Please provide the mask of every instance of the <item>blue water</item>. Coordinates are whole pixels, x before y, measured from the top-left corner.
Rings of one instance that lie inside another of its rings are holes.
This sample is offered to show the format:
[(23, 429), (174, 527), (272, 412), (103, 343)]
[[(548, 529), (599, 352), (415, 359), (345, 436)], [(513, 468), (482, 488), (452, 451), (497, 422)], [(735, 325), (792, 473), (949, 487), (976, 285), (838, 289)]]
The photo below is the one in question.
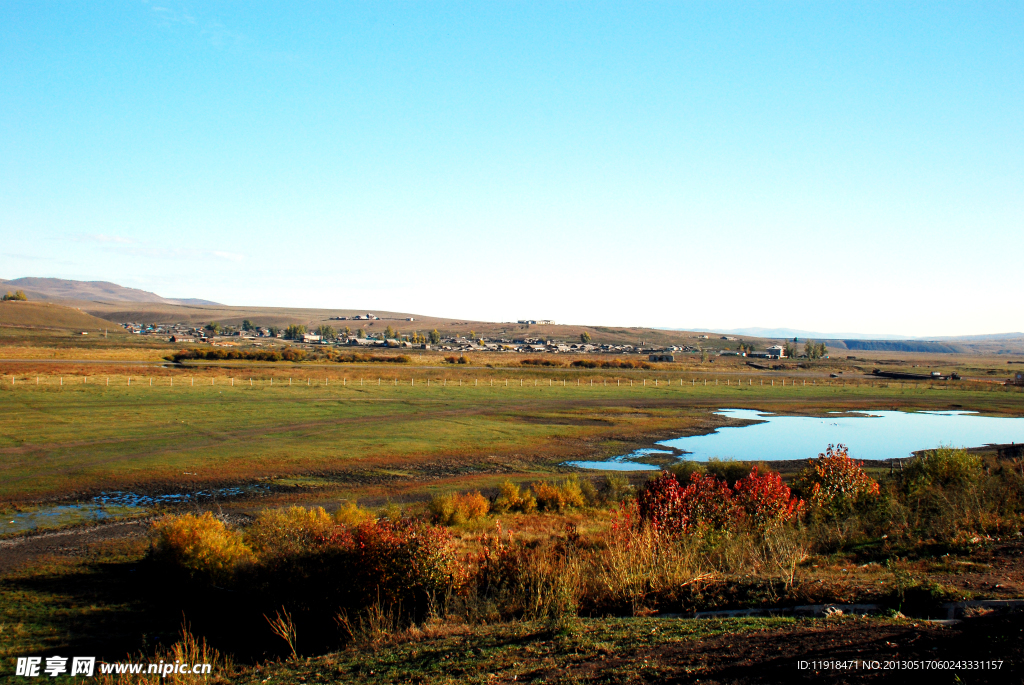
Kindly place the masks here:
[[(888, 411), (854, 412), (828, 417), (785, 416), (745, 409), (721, 409), (717, 414), (731, 418), (760, 421), (754, 425), (719, 428), (711, 434), (679, 438), (658, 442), (668, 454), (682, 452), (680, 459), (704, 461), (714, 458), (748, 461), (802, 459), (811, 458), (822, 452), (828, 444), (846, 444), (854, 458), (868, 460), (908, 457), (915, 451), (943, 446), (974, 447), (991, 444), (1024, 442), (1024, 418), (990, 417), (962, 411), (940, 412), (910, 412)], [(612, 470), (649, 470), (659, 468), (632, 461), (651, 453), (649, 448), (600, 462), (567, 462), (581, 468)]]

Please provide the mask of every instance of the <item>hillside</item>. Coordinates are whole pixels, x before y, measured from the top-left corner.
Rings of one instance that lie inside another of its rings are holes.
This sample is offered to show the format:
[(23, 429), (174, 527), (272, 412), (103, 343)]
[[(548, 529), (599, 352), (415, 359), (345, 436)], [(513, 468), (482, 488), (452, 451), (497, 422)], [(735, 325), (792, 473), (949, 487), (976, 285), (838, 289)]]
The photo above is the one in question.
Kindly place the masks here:
[(151, 292), (122, 286), (107, 281), (82, 281), (52, 278), (25, 277), (11, 280), (0, 280), (0, 288), (11, 290), (23, 290), (30, 300), (69, 301), (106, 301), (173, 304), (203, 304), (208, 305), (217, 304), (206, 300), (165, 298)]
[(102, 332), (107, 329), (112, 334), (123, 334), (122, 329), (118, 326), (112, 326), (111, 322), (84, 312), (78, 309), (49, 302), (0, 301), (0, 326), (21, 328), (52, 329), (74, 331)]

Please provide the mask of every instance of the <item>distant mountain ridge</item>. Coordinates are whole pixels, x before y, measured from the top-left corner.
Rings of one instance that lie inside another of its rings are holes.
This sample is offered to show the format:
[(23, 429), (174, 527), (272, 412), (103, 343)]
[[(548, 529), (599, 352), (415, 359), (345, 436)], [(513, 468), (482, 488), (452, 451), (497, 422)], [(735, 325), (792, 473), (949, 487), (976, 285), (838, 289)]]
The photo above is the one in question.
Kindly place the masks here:
[(133, 302), (187, 305), (217, 305), (217, 302), (193, 298), (165, 298), (151, 292), (122, 286), (107, 281), (82, 281), (52, 278), (23, 277), (11, 280), (0, 280), (0, 288), (7, 290), (23, 290), (30, 299), (49, 301), (71, 300), (109, 302)]
[[(802, 341), (807, 339), (822, 340), (841, 340), (847, 342), (878, 341), (906, 341), (929, 342), (972, 341), (991, 341), (1024, 338), (1024, 332), (954, 336), (913, 336), (889, 334), (833, 333), (817, 332), (785, 328), (750, 327), (737, 329), (706, 329), (712, 332), (731, 335), (744, 335), (762, 338), (791, 339), (795, 337)], [(875, 348), (863, 347), (855, 349), (895, 349), (882, 346)]]

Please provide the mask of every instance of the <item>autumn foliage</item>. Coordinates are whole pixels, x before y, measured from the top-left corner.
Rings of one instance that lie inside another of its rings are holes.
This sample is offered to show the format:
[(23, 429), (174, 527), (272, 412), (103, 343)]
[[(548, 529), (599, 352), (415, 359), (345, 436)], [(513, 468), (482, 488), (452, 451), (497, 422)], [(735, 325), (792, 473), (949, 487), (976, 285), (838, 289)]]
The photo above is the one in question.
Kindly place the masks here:
[(640, 519), (661, 530), (672, 533), (691, 533), (712, 530), (722, 530), (743, 524), (763, 532), (777, 527), (799, 515), (804, 505), (802, 501), (791, 496), (790, 488), (784, 485), (779, 474), (772, 472), (761, 474), (756, 465), (748, 475), (740, 479), (730, 488), (726, 481), (711, 474), (693, 472), (685, 486), (679, 483), (673, 474), (666, 472), (646, 485), (637, 497), (637, 512)]
[(880, 490), (879, 485), (862, 470), (862, 463), (851, 458), (845, 445), (840, 444), (836, 446), (829, 445), (825, 451), (809, 462), (808, 467), (796, 478), (796, 485), (808, 500), (812, 508), (831, 515), (839, 514), (851, 508), (855, 503), (868, 496), (877, 496)]

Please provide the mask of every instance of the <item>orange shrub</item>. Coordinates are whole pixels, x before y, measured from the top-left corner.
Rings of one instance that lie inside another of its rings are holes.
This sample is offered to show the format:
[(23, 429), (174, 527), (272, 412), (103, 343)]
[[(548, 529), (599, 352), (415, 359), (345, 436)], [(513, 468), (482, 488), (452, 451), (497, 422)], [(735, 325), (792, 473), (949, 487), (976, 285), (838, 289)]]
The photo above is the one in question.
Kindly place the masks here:
[(486, 516), (490, 508), (490, 502), (478, 491), (478, 492), (458, 494), (448, 493), (432, 497), (428, 505), (432, 517), (435, 522), (445, 525), (459, 524)]
[(849, 510), (857, 501), (865, 497), (878, 496), (880, 486), (862, 470), (862, 463), (850, 458), (846, 445), (841, 444), (837, 446), (829, 445), (824, 453), (819, 454), (817, 458), (810, 460), (808, 467), (799, 474), (795, 482), (799, 491), (808, 499), (812, 507), (830, 515), (837, 515)]

